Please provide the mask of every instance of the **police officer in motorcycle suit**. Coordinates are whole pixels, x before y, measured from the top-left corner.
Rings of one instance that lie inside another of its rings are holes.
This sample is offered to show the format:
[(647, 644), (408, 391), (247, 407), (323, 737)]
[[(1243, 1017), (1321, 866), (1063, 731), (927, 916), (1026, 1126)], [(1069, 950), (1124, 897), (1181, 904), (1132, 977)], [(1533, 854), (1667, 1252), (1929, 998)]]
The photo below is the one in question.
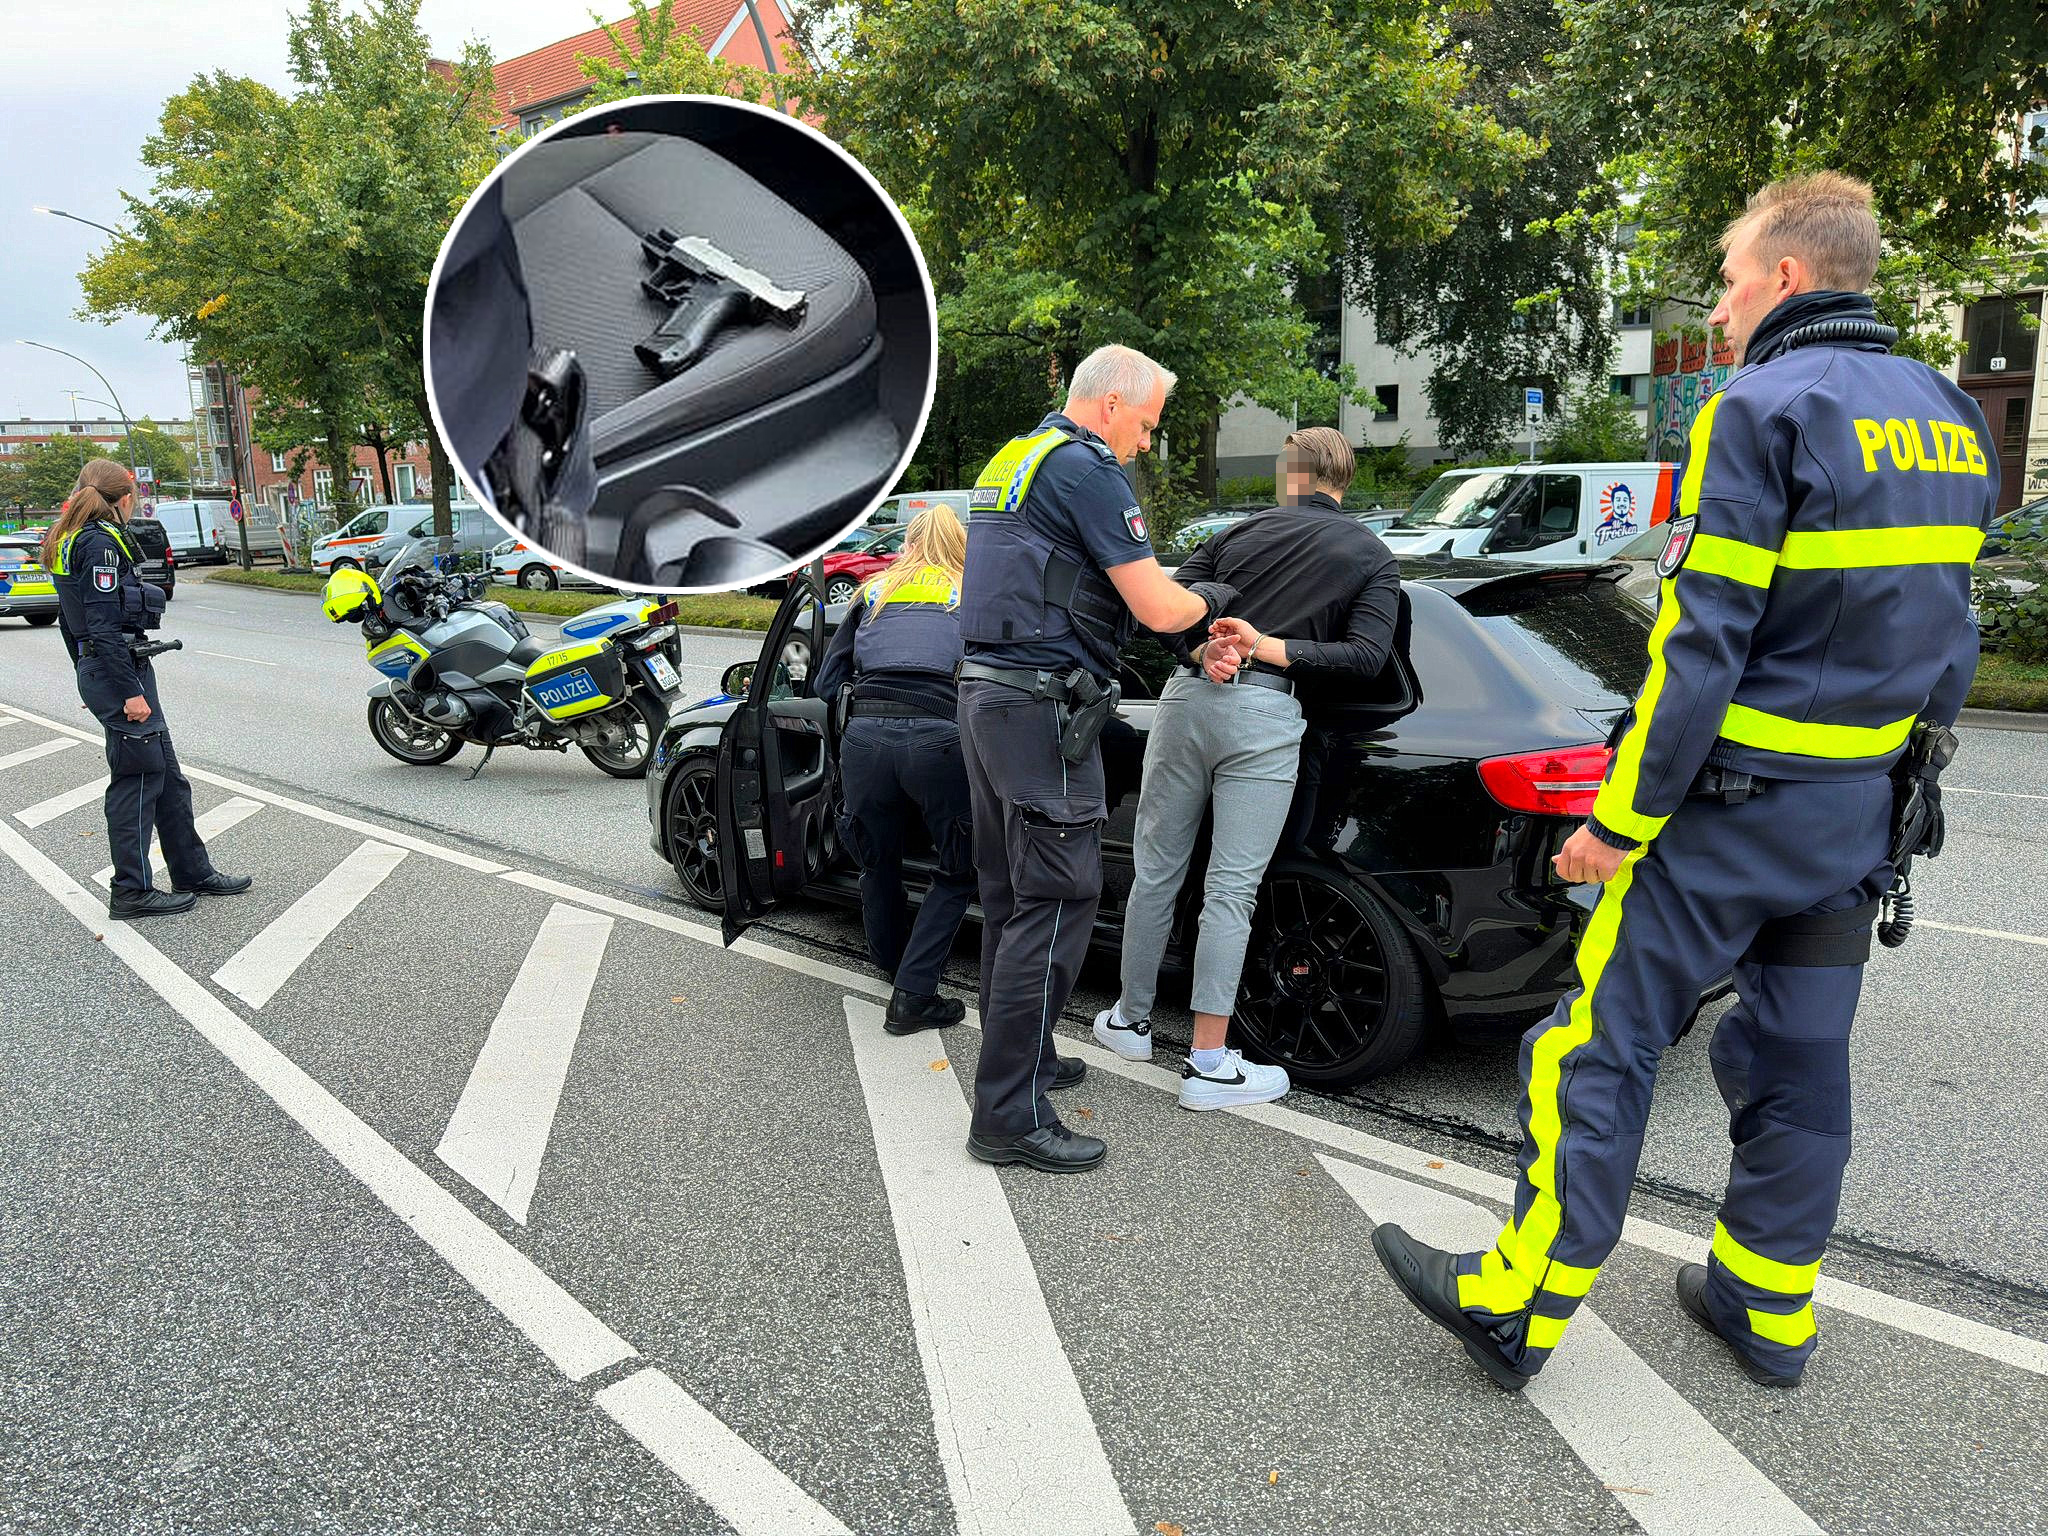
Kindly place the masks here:
[[(943, 968), (974, 893), (970, 797), (961, 751), (955, 673), (964, 653), (958, 609), (966, 533), (952, 508), (934, 503), (912, 518), (897, 562), (863, 587), (835, 635), (816, 677), (815, 692), (846, 712), (838, 758), (846, 811), (842, 834), (861, 866), (861, 903), (870, 957), (894, 982), (883, 1028), (896, 1036), (957, 1023), (965, 1016), (963, 1002), (937, 994)], [(905, 832), (912, 816), (923, 822), (932, 843), (933, 874), (913, 924), (902, 878)]]
[(1762, 1387), (1796, 1387), (1817, 1343), (1812, 1295), (1851, 1147), (1849, 1038), (1874, 922), (1900, 859), (1939, 845), (1902, 846), (1892, 821), (1926, 773), (1922, 740), (1947, 740), (1977, 668), (1969, 573), (1997, 499), (1997, 462), (1978, 406), (1941, 373), (1888, 353), (1895, 336), (1864, 294), (1879, 259), (1879, 234), (1866, 183), (1823, 172), (1763, 188), (1723, 236), (1725, 292), (1714, 315), (1743, 364), (1693, 421), (1667, 545), (1645, 684), (1623, 722), (1591, 815), (1553, 861), (1565, 880), (1604, 885), (1578, 945), (1579, 986), (1521, 1044), (1523, 1144), (1513, 1216), (1488, 1252), (1446, 1254), (1384, 1225), (1373, 1244), (1400, 1288), (1502, 1387), (1516, 1391), (1544, 1365), (1622, 1231), (1661, 1055), (1695, 1015), (1702, 990), (1732, 971), (1738, 1000), (1720, 1021), (1708, 1053), (1730, 1115), (1731, 1171), (1706, 1262), (1677, 1271), (1677, 1303)]
[(1106, 1145), (1062, 1125), (1046, 1093), (1080, 1080), (1086, 1064), (1057, 1058), (1052, 1034), (1091, 938), (1102, 882), (1101, 837), (1107, 810), (1098, 736), (1115, 708), (1118, 654), (1136, 622), (1163, 633), (1206, 630), (1236, 594), (1227, 585), (1181, 588), (1157, 564), (1125, 465), (1148, 448), (1175, 376), (1130, 347), (1108, 346), (1088, 356), (1073, 373), (1065, 407), (1001, 449), (973, 489), (960, 614), (966, 654), (960, 669), (959, 723), (972, 797), (974, 848), (984, 917), (980, 1008), (983, 1030), (968, 1151), (985, 1162), (1072, 1173), (1099, 1165)]
[[(199, 894), (226, 895), (247, 891), (252, 880), (216, 872), (194, 824), (190, 786), (179, 766), (160, 708), (151, 662), (130, 649), (160, 622), (164, 594), (140, 580), (137, 551), (124, 529), (133, 511), (134, 487), (127, 469), (108, 459), (85, 463), (62, 512), (45, 537), (43, 557), (59, 593), (59, 630), (73, 664), (80, 697), (105, 727), (110, 779), (104, 802), (113, 867), (108, 914), (116, 920), (181, 912), (193, 907)], [(150, 843), (153, 830), (160, 841), (173, 888), (157, 888), (152, 878)]]

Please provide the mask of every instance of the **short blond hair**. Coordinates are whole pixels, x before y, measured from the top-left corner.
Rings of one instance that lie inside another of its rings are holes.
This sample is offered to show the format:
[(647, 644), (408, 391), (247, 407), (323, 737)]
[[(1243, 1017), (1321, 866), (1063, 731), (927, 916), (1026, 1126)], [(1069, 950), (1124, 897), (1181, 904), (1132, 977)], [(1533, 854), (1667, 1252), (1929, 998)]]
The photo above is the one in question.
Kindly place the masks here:
[(1284, 441), (1282, 457), (1284, 470), (1311, 472), (1319, 485), (1330, 487), (1340, 498), (1348, 489), (1355, 473), (1355, 455), (1352, 446), (1340, 431), (1325, 426), (1294, 430)]
[(1819, 288), (1860, 293), (1867, 289), (1877, 269), (1881, 242), (1870, 183), (1842, 173), (1825, 171), (1773, 182), (1751, 196), (1743, 214), (1728, 225), (1718, 242), (1724, 254), (1744, 230), (1755, 230), (1757, 257), (1768, 270), (1789, 255), (1803, 261)]

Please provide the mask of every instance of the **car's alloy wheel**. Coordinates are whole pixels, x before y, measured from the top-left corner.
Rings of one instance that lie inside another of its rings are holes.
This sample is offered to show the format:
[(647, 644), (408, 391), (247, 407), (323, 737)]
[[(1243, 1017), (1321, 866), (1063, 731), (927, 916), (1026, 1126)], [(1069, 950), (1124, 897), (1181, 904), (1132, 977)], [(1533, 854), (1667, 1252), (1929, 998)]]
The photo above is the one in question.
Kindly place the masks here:
[(526, 590), (553, 590), (559, 586), (559, 581), (554, 571), (545, 565), (533, 564), (522, 569), (519, 574), (519, 585)]
[(1409, 1058), (1420, 1043), (1424, 1024), (1424, 977), (1404, 932), (1380, 902), (1361, 886), (1311, 862), (1288, 862), (1271, 871), (1260, 893), (1235, 1014), (1234, 1034), (1250, 1055), (1285, 1066), (1293, 1079), (1308, 1086), (1343, 1087), (1389, 1071)]
[(707, 754), (694, 754), (675, 770), (667, 795), (667, 837), (671, 861), (691, 902), (714, 913), (723, 909), (715, 792), (716, 762)]
[(825, 588), (825, 599), (828, 605), (835, 605), (852, 601), (858, 589), (858, 584), (849, 577), (837, 576), (828, 581)]

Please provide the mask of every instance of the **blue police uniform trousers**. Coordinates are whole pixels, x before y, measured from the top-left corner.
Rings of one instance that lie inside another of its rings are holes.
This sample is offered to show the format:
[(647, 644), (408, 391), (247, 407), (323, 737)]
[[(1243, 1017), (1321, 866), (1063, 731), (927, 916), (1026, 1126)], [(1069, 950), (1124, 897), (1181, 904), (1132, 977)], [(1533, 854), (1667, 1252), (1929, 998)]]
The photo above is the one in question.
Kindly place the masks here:
[(1707, 1302), (1717, 1323), (1767, 1370), (1794, 1375), (1815, 1346), (1811, 1294), (1835, 1217), (1851, 1143), (1849, 1041), (1863, 965), (1762, 963), (1746, 956), (1762, 927), (1776, 919), (1847, 911), (1874, 902), (1889, 886), (1890, 780), (1772, 783), (1743, 804), (1687, 799), (1653, 842), (1630, 853), (1601, 896), (1578, 949), (1579, 987), (1521, 1041), (1523, 1147), (1514, 1216), (1492, 1251), (1458, 1256), (1460, 1306), (1496, 1331), (1525, 1372), (1540, 1368), (1622, 1232), (1661, 1055), (1693, 1018), (1701, 990), (1732, 972), (1738, 999), (1716, 1029), (1709, 1056), (1730, 1116), (1732, 1165), (1712, 1244)]
[[(843, 832), (861, 868), (860, 888), (866, 937), (871, 958), (905, 993), (935, 995), (947, 958), (974, 893), (970, 795), (957, 723), (950, 719), (855, 716), (842, 737), (840, 771), (847, 812)], [(921, 818), (932, 841), (934, 872), (913, 924), (901, 874), (909, 816)]]
[(118, 895), (136, 895), (153, 888), (149, 842), (155, 832), (174, 886), (193, 886), (215, 873), (194, 822), (190, 784), (180, 769), (158, 698), (153, 668), (146, 659), (136, 663), (142, 694), (152, 709), (148, 720), (138, 723), (125, 718), (125, 693), (90, 654), (76, 661), (76, 680), (81, 699), (105, 727), (110, 780), (104, 800), (113, 869), (111, 891)]
[(989, 1136), (1024, 1134), (1059, 1120), (1047, 1095), (1056, 1066), (1053, 1024), (1065, 1006), (1090, 943), (1102, 885), (1101, 831), (1107, 812), (1099, 743), (1081, 763), (1069, 763), (1059, 754), (1056, 704), (992, 681), (968, 679), (961, 682), (959, 724), (972, 799), (974, 851), (984, 923), (979, 1006), (983, 1029), (971, 1130)]

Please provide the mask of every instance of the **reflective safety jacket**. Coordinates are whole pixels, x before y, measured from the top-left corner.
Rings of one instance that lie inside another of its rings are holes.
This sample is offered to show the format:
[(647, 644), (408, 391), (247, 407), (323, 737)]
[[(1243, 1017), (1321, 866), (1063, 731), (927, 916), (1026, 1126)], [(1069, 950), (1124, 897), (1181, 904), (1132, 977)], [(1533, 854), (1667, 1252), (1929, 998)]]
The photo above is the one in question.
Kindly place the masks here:
[(119, 525), (97, 518), (64, 536), (59, 542), (50, 567), (59, 599), (59, 627), (73, 663), (80, 661), (82, 644), (90, 641), (97, 666), (123, 698), (135, 697), (143, 691), (128, 649), (127, 634), (140, 634), (156, 623), (164, 604), (162, 593), (142, 581), (137, 566), (139, 552)]
[(935, 566), (925, 566), (911, 579), (884, 596), (880, 577), (865, 586), (847, 621), (856, 624), (853, 644), (857, 695), (862, 680), (882, 672), (912, 672), (952, 677), (964, 653), (959, 613), (960, 589), (948, 572)]
[(1769, 779), (1852, 780), (1885, 774), (1921, 715), (1953, 723), (1975, 673), (1978, 640), (1970, 603), (1970, 571), (1997, 500), (1997, 463), (1977, 404), (1944, 376), (1867, 339), (1840, 341), (1824, 322), (1738, 373), (1703, 406), (1691, 429), (1671, 531), (1659, 565), (1661, 604), (1649, 641), (1649, 673), (1622, 729), (1589, 826), (1618, 847), (1653, 839), (1708, 762)]

